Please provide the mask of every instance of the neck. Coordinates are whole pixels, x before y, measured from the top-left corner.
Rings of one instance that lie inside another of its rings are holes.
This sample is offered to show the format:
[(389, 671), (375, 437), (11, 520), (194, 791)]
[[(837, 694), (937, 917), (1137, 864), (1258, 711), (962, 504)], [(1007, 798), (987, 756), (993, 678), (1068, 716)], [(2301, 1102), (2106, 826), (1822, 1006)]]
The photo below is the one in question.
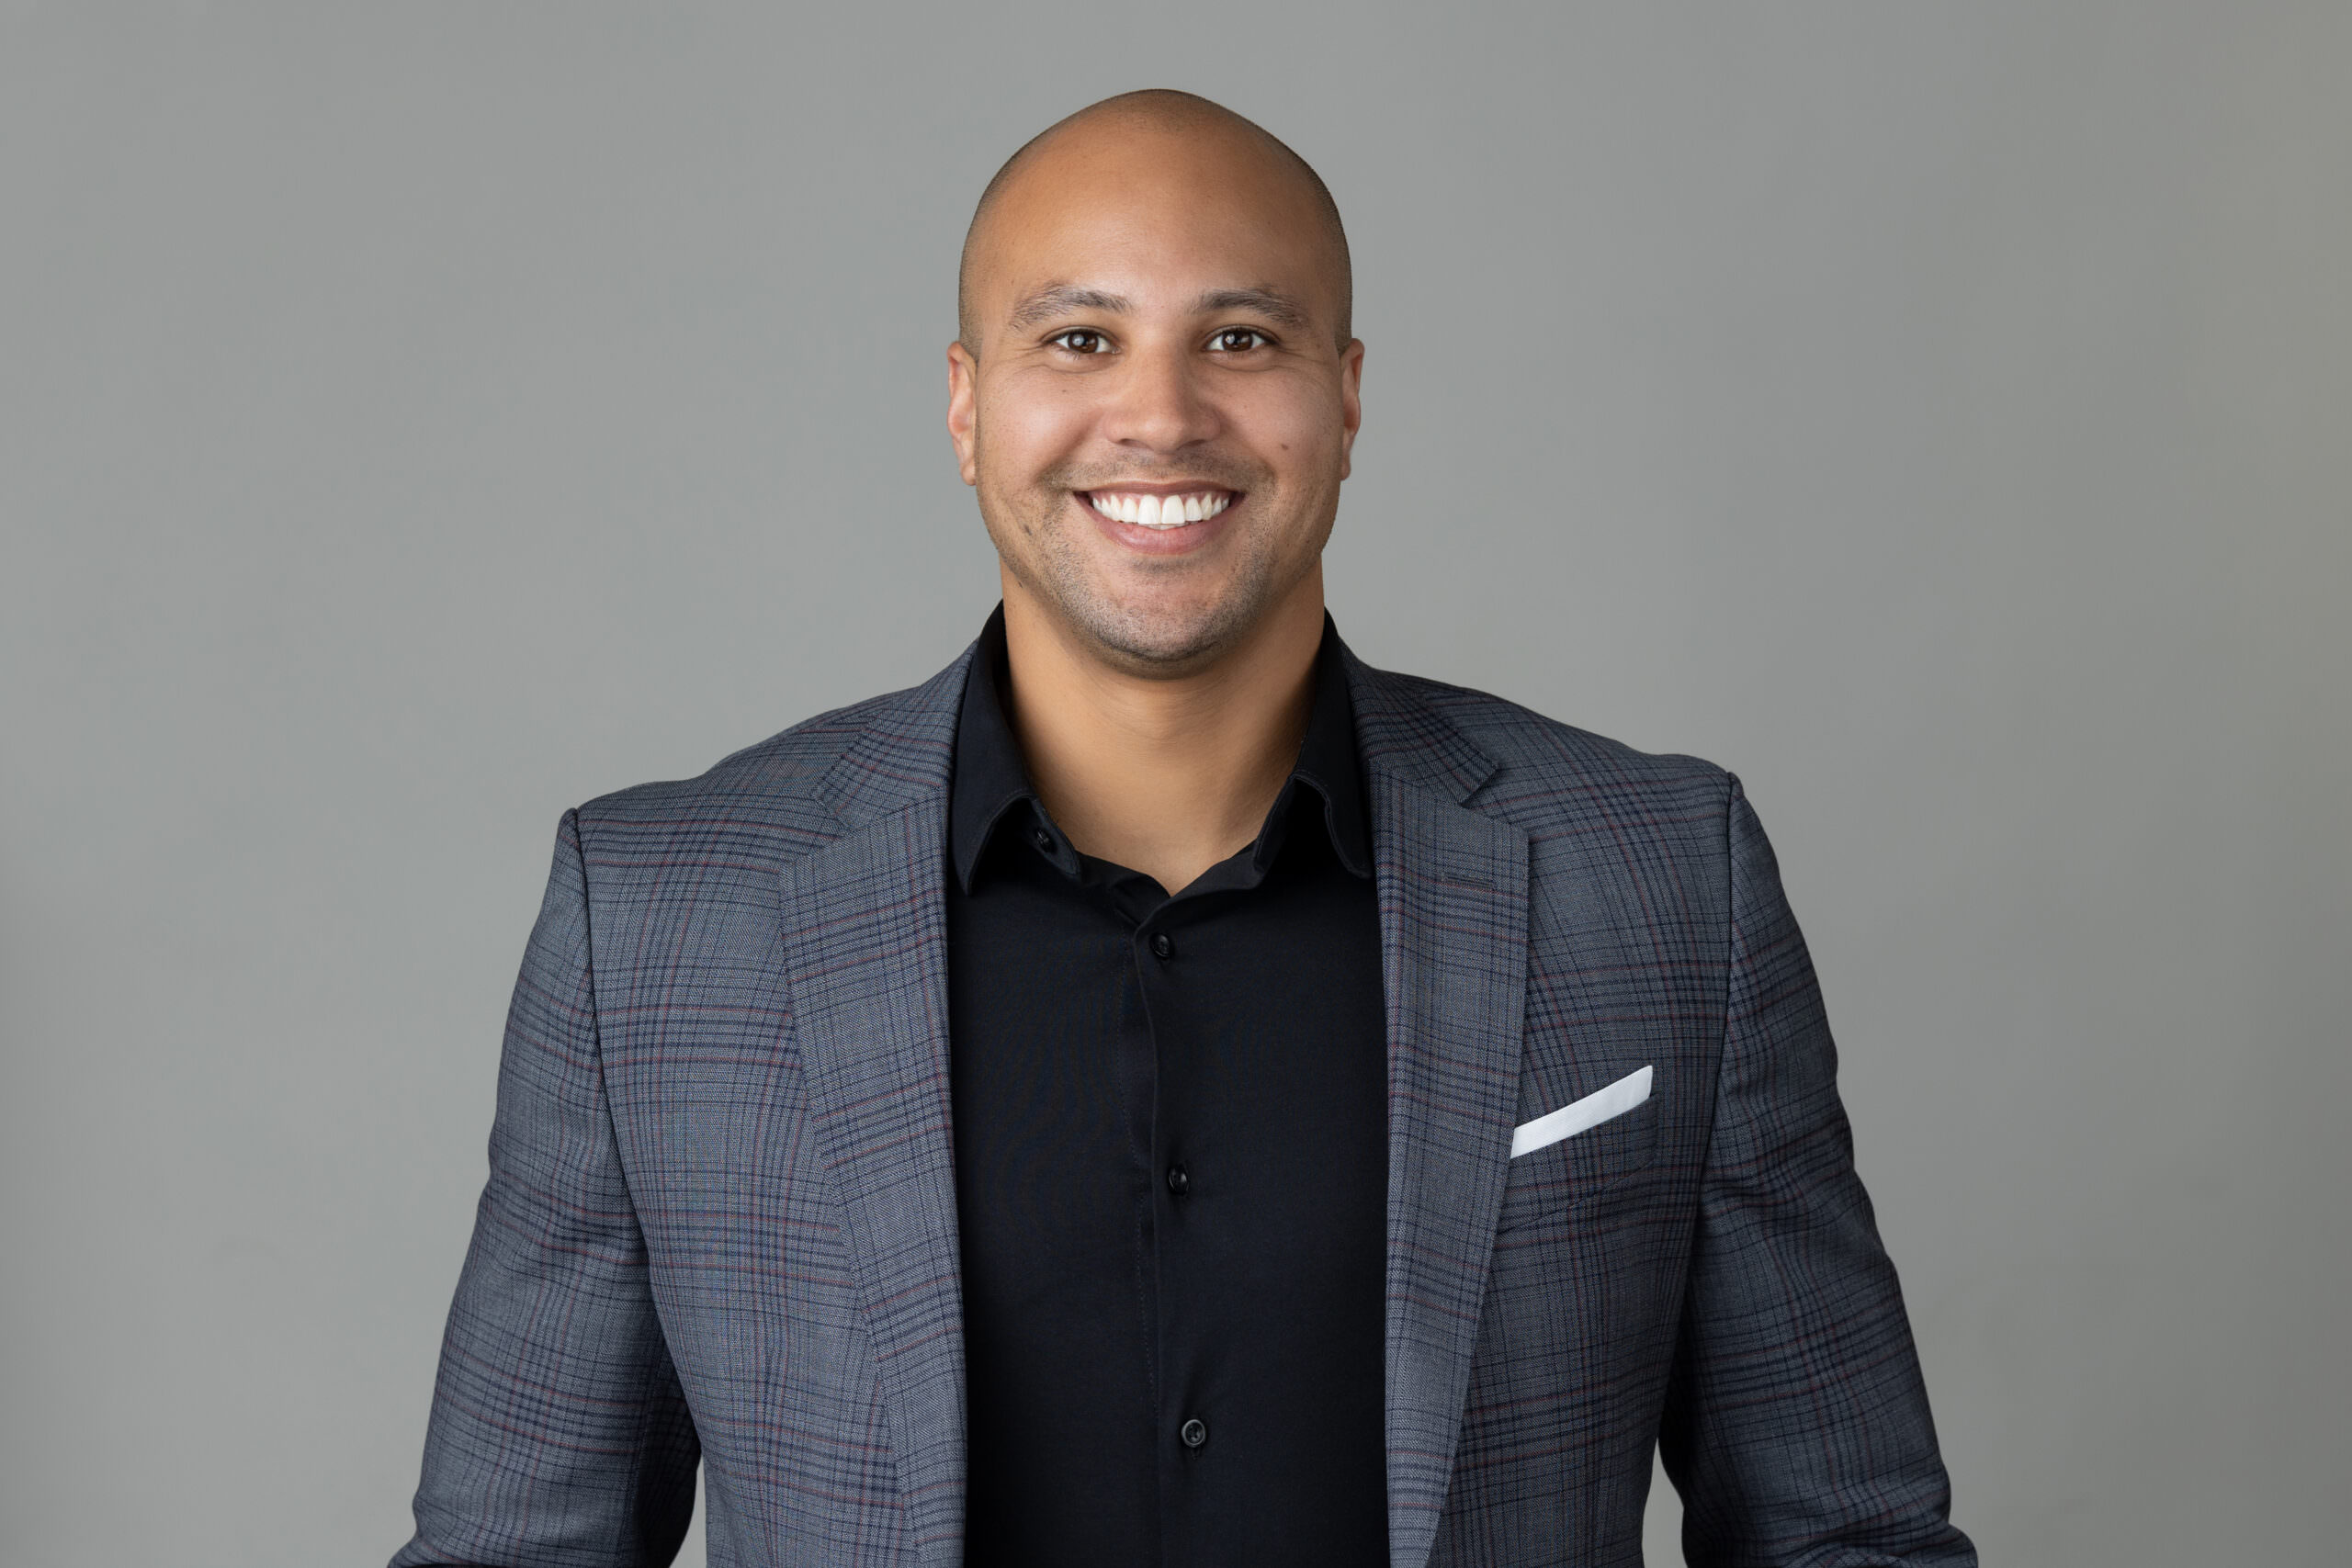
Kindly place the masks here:
[(1033, 781), (1049, 812), (1078, 851), (1148, 874), (1174, 892), (1252, 841), (1292, 769), (1307, 723), (1324, 615), (1319, 563), (1238, 644), (1210, 667), (1172, 678), (1140, 676), (1107, 664), (1008, 577), (1005, 585), (1005, 626), (1011, 671), (1010, 717)]

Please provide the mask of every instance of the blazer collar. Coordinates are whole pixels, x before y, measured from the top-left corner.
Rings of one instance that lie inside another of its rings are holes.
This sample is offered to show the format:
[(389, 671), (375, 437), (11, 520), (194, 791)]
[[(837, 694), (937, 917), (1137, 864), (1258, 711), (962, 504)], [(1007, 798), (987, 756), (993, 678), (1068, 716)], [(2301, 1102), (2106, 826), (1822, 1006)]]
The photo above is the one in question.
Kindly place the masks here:
[(1402, 783), (1440, 795), (1457, 805), (1466, 804), (1497, 771), (1498, 765), (1454, 726), (1431, 698), (1445, 689), (1418, 679), (1372, 668), (1341, 645), (1340, 654), (1349, 676), (1363, 762), (1366, 774), (1385, 773)]
[[(816, 787), (816, 795), (851, 829), (947, 788), (951, 778), (957, 722), (969, 667), (983, 645), (977, 639), (939, 672), (918, 686), (879, 697), (839, 716), (859, 720), (849, 742)], [(1439, 793), (1458, 805), (1466, 803), (1497, 770), (1497, 763), (1459, 730), (1430, 699), (1431, 683), (1373, 668), (1354, 654), (1331, 632), (1349, 687), (1364, 773), (1385, 773), (1413, 786)]]
[(835, 716), (857, 724), (842, 752), (815, 787), (815, 795), (852, 830), (946, 791), (951, 775), (956, 724), (967, 672), (979, 645), (976, 641), (937, 674), (918, 686), (876, 698)]

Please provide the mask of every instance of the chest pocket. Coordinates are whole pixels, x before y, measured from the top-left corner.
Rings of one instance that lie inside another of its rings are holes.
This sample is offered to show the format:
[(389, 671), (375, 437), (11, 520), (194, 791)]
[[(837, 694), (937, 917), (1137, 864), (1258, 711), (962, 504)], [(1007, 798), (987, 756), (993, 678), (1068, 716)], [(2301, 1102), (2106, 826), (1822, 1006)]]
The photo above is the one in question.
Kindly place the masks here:
[[(1555, 1217), (1586, 1205), (1624, 1183), (1624, 1179), (1649, 1167), (1656, 1154), (1665, 1084), (1662, 1076), (1639, 1105), (1510, 1160), (1498, 1229), (1506, 1231)], [(1603, 1084), (1613, 1082), (1621, 1074), (1596, 1074)]]

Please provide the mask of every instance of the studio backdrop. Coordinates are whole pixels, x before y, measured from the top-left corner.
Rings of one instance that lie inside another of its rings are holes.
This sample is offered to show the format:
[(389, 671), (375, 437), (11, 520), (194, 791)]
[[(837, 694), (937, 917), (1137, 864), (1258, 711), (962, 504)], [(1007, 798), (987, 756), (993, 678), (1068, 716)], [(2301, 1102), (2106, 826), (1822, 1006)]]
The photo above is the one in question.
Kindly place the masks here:
[[(1367, 412), (1328, 563), (1337, 624), (1368, 660), (1495, 692), (1646, 750), (1695, 752), (1739, 772), (1773, 839), (1824, 981), (1863, 1174), (1905, 1287), (1962, 1525), (1996, 1564), (2318, 1563), (2341, 1560), (2352, 1078), (2352, 10), (2340, 4), (1225, 5), (416, 6), (7, 5), (0, 15), (0, 1558), (12, 1566), (378, 1563), (405, 1538), (440, 1332), (481, 1183), (503, 1013), (563, 808), (633, 782), (684, 775), (812, 713), (928, 675), (973, 637), (995, 598), (993, 558), (941, 427), (957, 244), (980, 185), (1018, 142), (1076, 106), (1135, 85), (1187, 87), (1258, 118), (1321, 169), (1351, 231)], [(1673, 1495), (1658, 1487), (1650, 1560), (1675, 1562)]]

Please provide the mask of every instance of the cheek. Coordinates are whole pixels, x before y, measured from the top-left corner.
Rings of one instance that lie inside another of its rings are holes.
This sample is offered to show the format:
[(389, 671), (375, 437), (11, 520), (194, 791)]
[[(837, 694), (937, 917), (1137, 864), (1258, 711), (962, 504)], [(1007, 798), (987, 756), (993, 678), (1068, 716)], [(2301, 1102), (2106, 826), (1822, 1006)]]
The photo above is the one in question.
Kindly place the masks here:
[(1294, 484), (1310, 483), (1336, 467), (1340, 456), (1343, 429), (1340, 401), (1330, 389), (1312, 384), (1286, 383), (1266, 377), (1264, 384), (1245, 389), (1229, 406), (1228, 420), (1233, 428)]
[(981, 465), (1010, 485), (1025, 484), (1053, 464), (1067, 459), (1080, 448), (1094, 421), (1094, 412), (1082, 386), (1064, 385), (982, 387), (976, 423), (977, 457)]

